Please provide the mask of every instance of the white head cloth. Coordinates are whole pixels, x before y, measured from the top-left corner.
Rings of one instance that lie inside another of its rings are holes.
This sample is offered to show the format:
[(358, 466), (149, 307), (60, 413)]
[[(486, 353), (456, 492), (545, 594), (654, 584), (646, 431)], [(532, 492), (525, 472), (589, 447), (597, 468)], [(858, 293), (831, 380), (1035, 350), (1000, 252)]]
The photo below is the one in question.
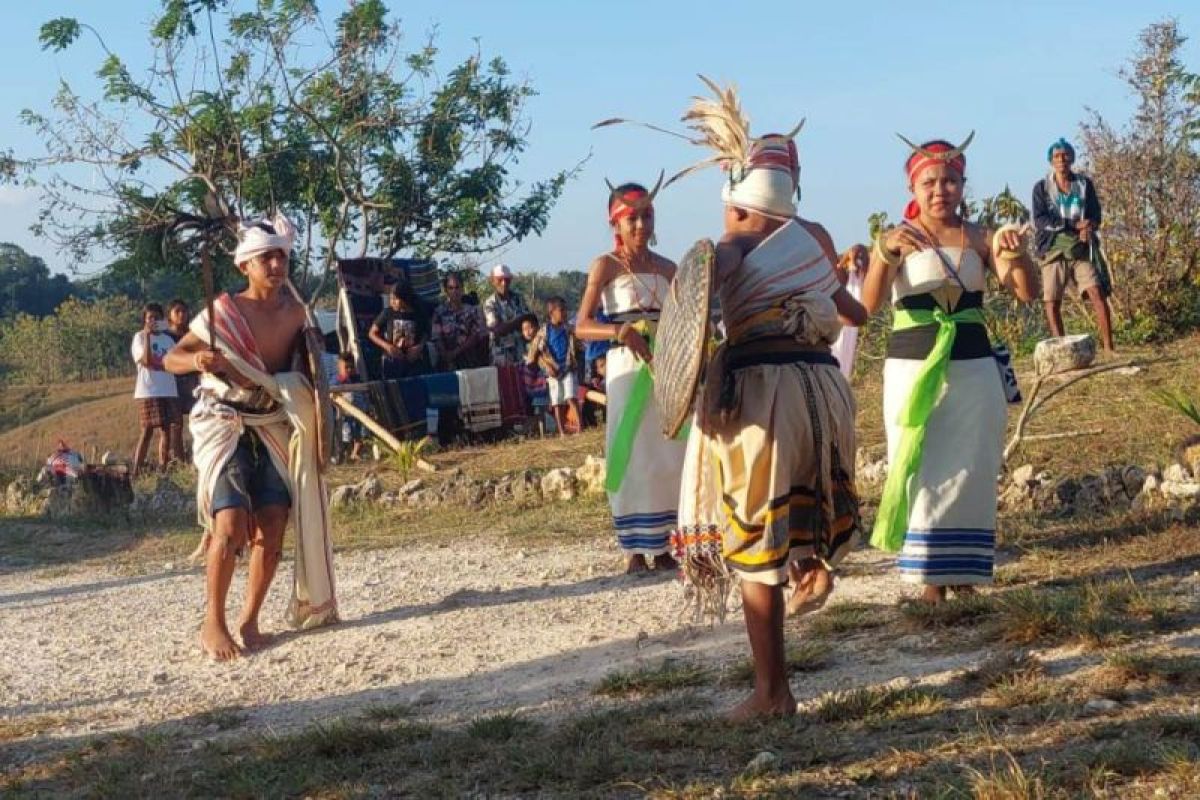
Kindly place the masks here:
[(793, 140), (779, 135), (769, 135), (755, 140), (744, 164), (735, 164), (730, 169), (730, 176), (723, 186), (722, 199), (727, 204), (776, 218), (789, 219), (796, 214), (796, 197), (799, 169), (798, 158)]
[(280, 249), (290, 256), (296, 234), (295, 226), (283, 215), (277, 212), (273, 220), (256, 220), (239, 222), (238, 233), (238, 244), (234, 254), (234, 263), (239, 266), (257, 256), (275, 249)]

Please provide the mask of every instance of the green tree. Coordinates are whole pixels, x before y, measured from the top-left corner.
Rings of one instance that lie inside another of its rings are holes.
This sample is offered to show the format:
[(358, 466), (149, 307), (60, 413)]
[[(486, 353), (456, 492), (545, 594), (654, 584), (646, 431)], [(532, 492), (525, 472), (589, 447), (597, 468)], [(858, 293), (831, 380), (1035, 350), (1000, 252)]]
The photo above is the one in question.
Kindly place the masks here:
[[(23, 116), (47, 144), (47, 155), (23, 163), (37, 175), (48, 199), (39, 230), (64, 246), (83, 254), (98, 246), (128, 254), (149, 242), (167, 251), (182, 239), (183, 263), (193, 263), (198, 241), (215, 239), (231, 247), (234, 218), (280, 210), (295, 219), (303, 232), (294, 259), (303, 275), (319, 283), (338, 256), (484, 252), (542, 230), (570, 172), (562, 171), (524, 188), (510, 174), (527, 143), (526, 106), (532, 87), (511, 78), (503, 60), (477, 53), (445, 71), (432, 36), (410, 50), (382, 0), (359, 0), (338, 17), (332, 31), (325, 30), (313, 0), (165, 0), (149, 31), (154, 65), (138, 77), (93, 29), (72, 18), (53, 19), (41, 28), (42, 45), (58, 50), (75, 44), (87, 29), (100, 44), (103, 97), (85, 101), (63, 82), (49, 117), (28, 111)], [(89, 183), (78, 180), (78, 165), (88, 165)]]
[(1137, 99), (1137, 108), (1129, 123), (1117, 126), (1093, 110), (1081, 126), (1083, 150), (1103, 204), (1104, 220), (1101, 230), (1113, 275), (1114, 302), (1125, 325), (1143, 329), (1152, 337), (1200, 325), (1197, 309), (1200, 303), (1200, 197), (1200, 77), (1187, 71), (1181, 57), (1186, 40), (1174, 19), (1149, 25), (1140, 33), (1138, 49), (1120, 74)]
[(51, 275), (43, 259), (29, 254), (16, 244), (0, 242), (0, 317), (9, 316), (21, 313), (39, 317), (52, 313), (56, 306), (73, 293), (73, 288), (68, 278), (62, 275)]

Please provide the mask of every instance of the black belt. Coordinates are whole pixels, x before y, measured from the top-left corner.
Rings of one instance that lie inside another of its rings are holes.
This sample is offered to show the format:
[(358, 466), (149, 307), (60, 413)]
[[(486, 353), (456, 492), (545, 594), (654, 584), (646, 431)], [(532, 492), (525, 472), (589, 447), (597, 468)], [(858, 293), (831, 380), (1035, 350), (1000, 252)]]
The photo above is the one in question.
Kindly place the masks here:
[(735, 394), (734, 374), (739, 370), (757, 366), (799, 364), (839, 367), (839, 361), (826, 349), (815, 349), (798, 347), (792, 338), (761, 340), (731, 347), (725, 357), (725, 368), (721, 380), (719, 406), (723, 411), (734, 408)]

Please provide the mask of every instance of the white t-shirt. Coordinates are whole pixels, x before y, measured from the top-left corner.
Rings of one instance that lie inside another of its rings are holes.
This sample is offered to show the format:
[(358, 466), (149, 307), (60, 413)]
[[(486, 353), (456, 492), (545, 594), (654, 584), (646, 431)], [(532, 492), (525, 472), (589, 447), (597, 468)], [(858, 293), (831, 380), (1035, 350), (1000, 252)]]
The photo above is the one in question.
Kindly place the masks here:
[(138, 366), (134, 395), (134, 399), (142, 399), (168, 397), (172, 398), (177, 397), (177, 392), (175, 376), (163, 370), (162, 363), (163, 356), (174, 346), (174, 340), (165, 333), (155, 333), (150, 335), (150, 368), (141, 364), (141, 359), (146, 350), (146, 335), (144, 331), (140, 331), (134, 336), (131, 348), (133, 359)]

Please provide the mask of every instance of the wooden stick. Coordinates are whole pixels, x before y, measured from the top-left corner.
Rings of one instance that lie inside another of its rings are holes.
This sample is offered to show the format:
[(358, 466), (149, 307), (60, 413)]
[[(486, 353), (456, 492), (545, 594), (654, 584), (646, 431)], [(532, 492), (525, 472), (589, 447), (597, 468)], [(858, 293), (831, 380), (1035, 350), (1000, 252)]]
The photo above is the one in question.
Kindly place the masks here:
[[(1156, 358), (1145, 361), (1131, 360), (1110, 363), (1086, 369), (1065, 373), (1042, 373), (1037, 376), (1030, 394), (1018, 419), (1014, 433), (1003, 450), (1002, 462), (1006, 468), (1009, 460), (1026, 438), (1024, 431), (1028, 420), (1048, 402), (1053, 396), (1080, 381), (1108, 371), (1134, 366), (1143, 366), (1154, 363), (1163, 359)], [(1062, 383), (1040, 396), (1040, 392), (1047, 379), (1058, 376), (1068, 376)]]
[(1104, 434), (1104, 428), (1097, 428), (1095, 429), (1052, 433), (1028, 435), (1024, 437), (1024, 441), (1043, 441), (1097, 435)]
[(361, 423), (386, 445), (396, 452), (400, 452), (402, 448), (402, 443), (385, 428), (373, 419), (365, 412), (358, 408), (347, 398), (338, 394), (331, 394), (331, 399), (334, 405), (345, 414), (352, 417)]

